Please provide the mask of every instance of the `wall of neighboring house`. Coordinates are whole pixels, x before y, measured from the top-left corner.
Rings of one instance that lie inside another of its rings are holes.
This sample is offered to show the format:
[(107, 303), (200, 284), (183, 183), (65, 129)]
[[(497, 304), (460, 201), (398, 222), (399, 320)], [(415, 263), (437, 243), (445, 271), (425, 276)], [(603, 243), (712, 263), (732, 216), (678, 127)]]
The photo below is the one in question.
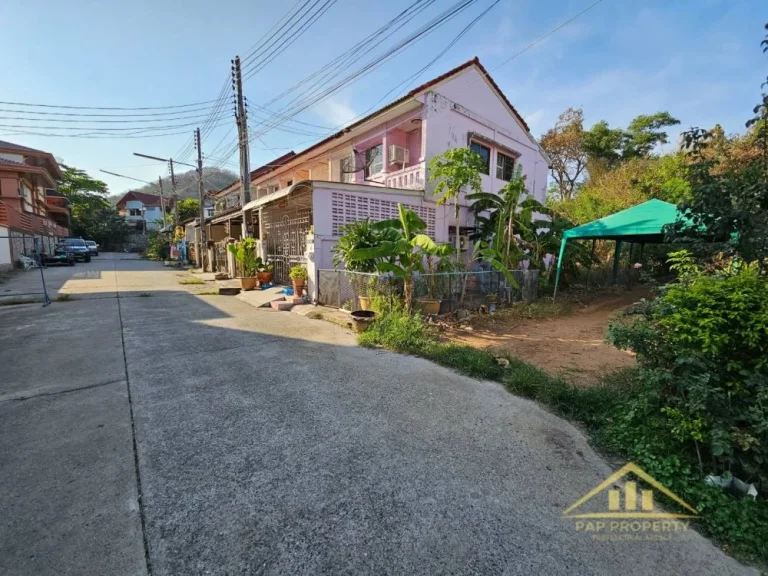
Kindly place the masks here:
[(145, 216), (146, 221), (148, 230), (156, 230), (161, 228), (163, 224), (162, 221), (163, 217), (162, 212), (162, 208), (158, 206), (149, 206), (151, 207), (146, 207)]
[(4, 226), (0, 226), (0, 270), (5, 270), (13, 268), (13, 261), (11, 253), (10, 238), (9, 239), (10, 229)]

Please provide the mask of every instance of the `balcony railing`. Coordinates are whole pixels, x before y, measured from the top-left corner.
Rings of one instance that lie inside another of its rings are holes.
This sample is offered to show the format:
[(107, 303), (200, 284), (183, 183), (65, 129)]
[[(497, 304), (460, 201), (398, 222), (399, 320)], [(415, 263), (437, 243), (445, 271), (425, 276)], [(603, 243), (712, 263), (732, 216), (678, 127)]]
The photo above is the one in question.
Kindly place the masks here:
[(422, 162), (415, 165), (393, 172), (379, 174), (371, 178), (372, 179), (383, 184), (387, 187), (414, 190), (422, 190), (425, 186), (425, 164)]

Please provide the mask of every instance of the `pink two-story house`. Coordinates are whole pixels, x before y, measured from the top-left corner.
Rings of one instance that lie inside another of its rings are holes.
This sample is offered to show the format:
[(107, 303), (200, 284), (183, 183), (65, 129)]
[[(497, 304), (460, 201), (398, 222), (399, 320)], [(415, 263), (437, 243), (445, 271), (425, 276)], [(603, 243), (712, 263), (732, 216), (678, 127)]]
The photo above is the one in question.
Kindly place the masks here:
[[(547, 186), (548, 158), (530, 132), (528, 126), (479, 61), (475, 58), (412, 90), (406, 95), (301, 152), (282, 160), (270, 169), (259, 168), (259, 176), (251, 181), (251, 201), (241, 209), (248, 232), (261, 240), (261, 254), (275, 264), (275, 281), (287, 283), (289, 266), (302, 263), (308, 266), (310, 296), (316, 296), (315, 278), (318, 270), (333, 268), (331, 253), (343, 224), (366, 218), (381, 220), (396, 217), (398, 202), (417, 212), (427, 222), (429, 235), (439, 242), (449, 242), (468, 233), (473, 221), (467, 202), (461, 199), (459, 223), (455, 222), (453, 206), (437, 206), (433, 183), (429, 182), (428, 163), (431, 158), (452, 148), (469, 146), (482, 157), (486, 164), (482, 180), (484, 192), (499, 191), (510, 178), (516, 165), (520, 164), (530, 193), (543, 202)], [(462, 240), (462, 246), (469, 248), (469, 242)], [(240, 184), (234, 183), (231, 188), (236, 191)]]

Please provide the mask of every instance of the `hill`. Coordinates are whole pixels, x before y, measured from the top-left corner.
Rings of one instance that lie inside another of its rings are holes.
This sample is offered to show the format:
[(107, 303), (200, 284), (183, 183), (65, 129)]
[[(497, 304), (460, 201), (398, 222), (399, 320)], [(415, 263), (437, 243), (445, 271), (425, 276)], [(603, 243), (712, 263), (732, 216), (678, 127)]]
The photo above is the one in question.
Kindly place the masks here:
[[(204, 168), (204, 181), (206, 191), (216, 191), (221, 189), (238, 179), (238, 175), (230, 170), (224, 170), (212, 167), (210, 168)], [(177, 193), (180, 199), (191, 198), (198, 198), (198, 184), (196, 171), (192, 169), (185, 172), (175, 174), (177, 189)], [(135, 190), (137, 191), (153, 195), (159, 195), (159, 188), (158, 184), (148, 184)], [(171, 191), (170, 175), (162, 179), (164, 196), (170, 197)], [(124, 195), (122, 194), (109, 196), (110, 203), (114, 204)]]

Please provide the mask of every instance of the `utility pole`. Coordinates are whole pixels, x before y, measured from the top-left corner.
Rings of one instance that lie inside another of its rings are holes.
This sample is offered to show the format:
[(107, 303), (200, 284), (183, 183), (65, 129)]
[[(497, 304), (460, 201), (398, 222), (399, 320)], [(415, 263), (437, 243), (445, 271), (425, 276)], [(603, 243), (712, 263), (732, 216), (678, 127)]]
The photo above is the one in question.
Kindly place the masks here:
[[(251, 201), (250, 186), (249, 149), (249, 145), (247, 121), (247, 115), (242, 88), (242, 81), (241, 64), (239, 56), (236, 56), (232, 63), (233, 88), (235, 89), (236, 101), (236, 116), (239, 138), (240, 160), (241, 202), (242, 208)], [(247, 227), (244, 213), (242, 227), (242, 236), (246, 237), (247, 231)]]
[(201, 139), (200, 130), (198, 127), (195, 132), (195, 144), (197, 151), (197, 167), (198, 177), (199, 199), (199, 211), (200, 235), (197, 246), (198, 262), (200, 268), (204, 270), (204, 265), (203, 250), (206, 244), (205, 233), (205, 216), (204, 201), (205, 197), (203, 175), (203, 166), (201, 146)]
[(163, 192), (162, 176), (159, 176), (158, 179), (160, 197), (161, 203), (161, 207), (163, 219), (163, 227), (167, 226), (166, 215), (166, 210)]
[[(172, 187), (172, 196), (174, 205), (178, 204), (178, 199), (176, 191), (176, 184), (174, 172), (174, 160), (171, 158), (162, 158), (134, 152), (135, 156), (154, 160), (162, 162), (168, 163)], [(174, 224), (178, 226), (178, 210), (174, 209)], [(177, 164), (182, 164), (196, 169), (196, 166), (182, 162), (176, 161)]]
[(174, 227), (178, 226), (179, 222), (178, 213), (178, 198), (176, 190), (176, 185), (173, 162), (173, 158), (169, 158), (168, 161), (170, 172), (171, 183), (172, 189), (172, 196), (174, 207)]

